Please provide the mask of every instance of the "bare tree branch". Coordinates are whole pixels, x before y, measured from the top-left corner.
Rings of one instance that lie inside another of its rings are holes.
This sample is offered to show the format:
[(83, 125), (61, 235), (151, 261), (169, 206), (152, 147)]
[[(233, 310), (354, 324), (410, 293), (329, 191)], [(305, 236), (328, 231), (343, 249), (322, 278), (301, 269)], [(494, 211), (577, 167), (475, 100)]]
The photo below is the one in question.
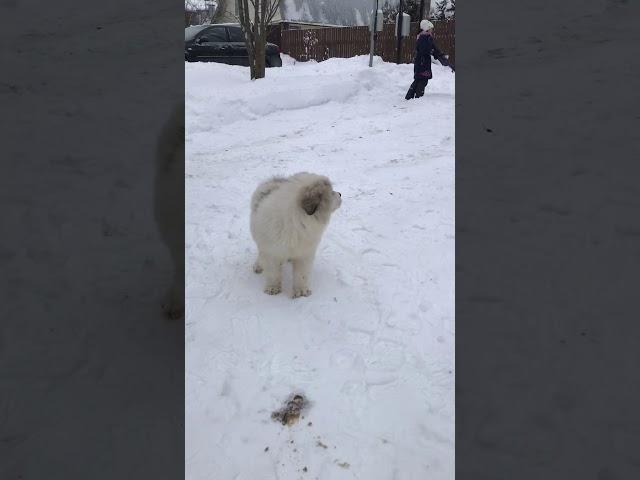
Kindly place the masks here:
[(265, 0), (259, 0), (260, 8), (260, 20), (259, 22), (261, 31), (261, 35), (263, 35), (266, 28), (265, 25), (265, 17), (266, 9)]
[(270, 9), (266, 22), (266, 24), (272, 23), (271, 22), (275, 16), (275, 14), (279, 11), (280, 5), (280, 0), (271, 0)]
[(254, 33), (257, 37), (259, 33), (259, 3), (257, 3), (261, 0), (250, 0), (254, 2), (253, 11), (253, 21), (252, 26), (254, 30)]

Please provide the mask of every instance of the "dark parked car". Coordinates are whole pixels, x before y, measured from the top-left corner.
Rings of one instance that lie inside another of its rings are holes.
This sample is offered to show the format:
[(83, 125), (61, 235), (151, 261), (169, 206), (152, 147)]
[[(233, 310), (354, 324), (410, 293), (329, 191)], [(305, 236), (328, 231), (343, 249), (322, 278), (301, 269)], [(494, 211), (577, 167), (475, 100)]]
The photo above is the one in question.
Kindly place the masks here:
[[(205, 61), (248, 66), (248, 54), (241, 28), (238, 24), (215, 24), (213, 25), (198, 25), (185, 28), (185, 59), (190, 62), (199, 61)], [(267, 43), (266, 50), (266, 67), (282, 67), (282, 62), (278, 45)]]

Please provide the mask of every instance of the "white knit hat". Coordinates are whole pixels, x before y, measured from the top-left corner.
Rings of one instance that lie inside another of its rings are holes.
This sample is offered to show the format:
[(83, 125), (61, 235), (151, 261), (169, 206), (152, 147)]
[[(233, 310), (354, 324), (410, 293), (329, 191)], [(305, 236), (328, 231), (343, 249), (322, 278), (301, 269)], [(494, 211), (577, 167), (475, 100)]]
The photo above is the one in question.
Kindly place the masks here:
[(423, 31), (433, 30), (434, 26), (429, 20), (425, 19), (420, 22), (420, 29)]

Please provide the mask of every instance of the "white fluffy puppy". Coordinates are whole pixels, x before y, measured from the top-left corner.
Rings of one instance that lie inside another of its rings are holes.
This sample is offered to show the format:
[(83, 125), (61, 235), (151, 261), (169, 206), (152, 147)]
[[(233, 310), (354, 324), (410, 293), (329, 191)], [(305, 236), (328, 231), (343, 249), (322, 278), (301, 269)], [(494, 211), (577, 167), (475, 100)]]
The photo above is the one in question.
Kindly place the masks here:
[(251, 233), (258, 249), (258, 258), (254, 265), (254, 272), (261, 273), (264, 269), (265, 277), (265, 293), (273, 295), (280, 293), (282, 289), (282, 265), (289, 260), (293, 266), (293, 298), (311, 295), (308, 283), (310, 272), (318, 245), (332, 213), (341, 206), (341, 194), (333, 190), (330, 180), (324, 176), (303, 172), (287, 177), (276, 177), (259, 184), (251, 199)]

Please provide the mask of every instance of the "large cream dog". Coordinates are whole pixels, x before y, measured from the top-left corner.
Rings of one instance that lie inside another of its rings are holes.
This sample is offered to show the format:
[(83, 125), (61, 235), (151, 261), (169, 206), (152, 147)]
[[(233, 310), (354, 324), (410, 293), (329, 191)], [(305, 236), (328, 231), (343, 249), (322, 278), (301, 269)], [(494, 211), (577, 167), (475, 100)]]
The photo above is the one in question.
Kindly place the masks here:
[(276, 177), (262, 183), (258, 186), (251, 199), (251, 234), (258, 247), (258, 258), (254, 265), (254, 272), (259, 273), (265, 272), (265, 293), (273, 295), (280, 293), (282, 289), (282, 265), (289, 260), (293, 267), (293, 298), (311, 295), (308, 280), (319, 242), (332, 214), (341, 204), (341, 194), (334, 191), (328, 177), (302, 172), (286, 178)]

